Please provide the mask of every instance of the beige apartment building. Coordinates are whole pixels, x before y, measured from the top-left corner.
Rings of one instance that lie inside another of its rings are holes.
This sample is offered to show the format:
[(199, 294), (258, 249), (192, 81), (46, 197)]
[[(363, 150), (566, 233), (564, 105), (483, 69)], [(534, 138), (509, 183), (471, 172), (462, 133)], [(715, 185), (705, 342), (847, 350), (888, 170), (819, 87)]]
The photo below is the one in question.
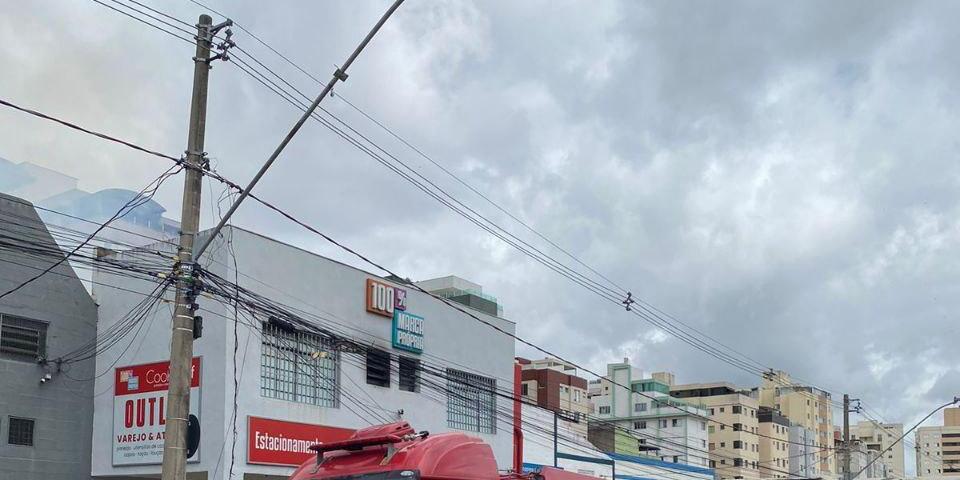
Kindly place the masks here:
[(903, 435), (903, 424), (881, 423), (869, 421), (860, 421), (855, 425), (851, 425), (850, 430), (851, 440), (861, 442), (868, 451), (883, 452), (880, 460), (886, 467), (886, 474), (891, 478), (905, 478), (904, 459), (904, 447), (902, 443), (896, 443), (889, 451), (885, 451)]
[(579, 377), (577, 368), (570, 364), (553, 358), (534, 360), (516, 358), (517, 363), (521, 366), (521, 395), (539, 407), (560, 413), (559, 421), (564, 429), (581, 441), (586, 441), (588, 430), (586, 417), (592, 411), (587, 390), (588, 384), (586, 379)]
[(758, 400), (760, 406), (778, 410), (794, 425), (799, 425), (814, 433), (814, 446), (817, 466), (821, 476), (827, 477), (834, 473), (835, 465), (831, 460), (833, 443), (833, 422), (832, 401), (830, 393), (816, 388), (794, 383), (788, 373), (781, 371), (773, 371), (765, 374), (761, 386), (754, 389), (752, 393)]
[(719, 480), (735, 479), (761, 479), (760, 466), (760, 455), (758, 415), (758, 401), (749, 395), (749, 391), (737, 389), (734, 385), (724, 382), (672, 385), (669, 395), (691, 402), (703, 404), (707, 409), (710, 420), (708, 427), (708, 444), (710, 467), (716, 469), (716, 475)]
[(924, 427), (918, 428), (915, 434), (917, 455), (916, 460), (918, 477), (945, 477), (960, 478), (960, 408), (946, 408), (944, 412), (944, 421), (942, 426)]
[(778, 411), (765, 407), (760, 407), (758, 414), (759, 434), (759, 449), (760, 465), (759, 470), (761, 478), (790, 478), (790, 457), (789, 440), (790, 420)]

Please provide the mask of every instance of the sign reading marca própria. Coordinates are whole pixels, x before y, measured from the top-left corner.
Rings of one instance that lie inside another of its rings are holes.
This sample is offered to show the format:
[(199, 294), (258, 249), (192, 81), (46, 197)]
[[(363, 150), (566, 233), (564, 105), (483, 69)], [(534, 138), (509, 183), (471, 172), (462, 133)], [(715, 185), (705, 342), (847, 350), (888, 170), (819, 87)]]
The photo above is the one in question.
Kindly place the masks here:
[(401, 310), (395, 310), (393, 318), (392, 346), (396, 348), (416, 353), (422, 353), (424, 341), (424, 332), (423, 328), (424, 318)]

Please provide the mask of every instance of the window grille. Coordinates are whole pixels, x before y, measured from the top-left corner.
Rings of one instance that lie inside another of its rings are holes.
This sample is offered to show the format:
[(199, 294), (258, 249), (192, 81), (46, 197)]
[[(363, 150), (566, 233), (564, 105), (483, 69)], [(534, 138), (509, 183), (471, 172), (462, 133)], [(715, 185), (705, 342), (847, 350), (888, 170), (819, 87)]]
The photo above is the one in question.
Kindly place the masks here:
[(9, 422), (8, 443), (12, 445), (33, 446), (34, 442), (34, 420), (14, 417), (10, 417)]
[(0, 320), (0, 353), (7, 357), (12, 357), (27, 360), (35, 360), (46, 355), (45, 347), (46, 343), (47, 323), (9, 315), (1, 315)]
[(318, 335), (289, 328), (287, 325), (271, 323), (263, 323), (261, 353), (261, 396), (301, 403), (331, 407), (338, 407), (338, 375), (339, 355), (331, 340)]
[(469, 431), (492, 434), (496, 434), (496, 380), (475, 374), (447, 368), (447, 403), (448, 427)]

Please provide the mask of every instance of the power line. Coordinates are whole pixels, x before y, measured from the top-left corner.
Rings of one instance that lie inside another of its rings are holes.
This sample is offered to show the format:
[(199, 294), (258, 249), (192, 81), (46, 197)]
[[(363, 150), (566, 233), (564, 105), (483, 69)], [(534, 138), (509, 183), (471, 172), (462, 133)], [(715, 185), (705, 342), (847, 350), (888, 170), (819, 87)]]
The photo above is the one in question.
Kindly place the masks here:
[(945, 408), (955, 404), (960, 403), (960, 396), (956, 396), (953, 400), (942, 405), (934, 409), (912, 427), (904, 433), (887, 447), (849, 479), (850, 480), (854, 480), (862, 473), (874, 463), (883, 457), (883, 454), (891, 449), (911, 432), (937, 412)]

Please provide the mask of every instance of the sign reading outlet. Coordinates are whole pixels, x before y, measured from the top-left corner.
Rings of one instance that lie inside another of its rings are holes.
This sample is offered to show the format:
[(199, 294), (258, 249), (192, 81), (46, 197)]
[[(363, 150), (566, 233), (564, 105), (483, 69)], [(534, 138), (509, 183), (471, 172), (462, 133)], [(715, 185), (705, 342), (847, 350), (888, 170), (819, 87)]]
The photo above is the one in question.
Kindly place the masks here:
[(394, 312), (393, 323), (392, 344), (394, 348), (400, 349), (416, 353), (422, 353), (424, 340), (423, 327), (424, 318), (404, 311), (398, 310)]
[(366, 281), (366, 311), (372, 313), (390, 318), (394, 316), (394, 311), (402, 311), (406, 310), (406, 302), (407, 294), (406, 290), (398, 288), (382, 282), (368, 278)]

